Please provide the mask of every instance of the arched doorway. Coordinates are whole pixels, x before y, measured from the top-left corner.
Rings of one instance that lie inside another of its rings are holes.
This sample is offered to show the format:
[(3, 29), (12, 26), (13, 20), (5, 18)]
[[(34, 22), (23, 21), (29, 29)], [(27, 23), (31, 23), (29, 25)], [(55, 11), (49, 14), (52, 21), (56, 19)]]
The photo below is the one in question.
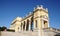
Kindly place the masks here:
[(21, 31), (22, 29), (22, 22), (21, 24)]
[(25, 30), (25, 22), (24, 20), (23, 30)]
[(27, 19), (26, 31), (30, 30), (29, 29), (29, 19)]

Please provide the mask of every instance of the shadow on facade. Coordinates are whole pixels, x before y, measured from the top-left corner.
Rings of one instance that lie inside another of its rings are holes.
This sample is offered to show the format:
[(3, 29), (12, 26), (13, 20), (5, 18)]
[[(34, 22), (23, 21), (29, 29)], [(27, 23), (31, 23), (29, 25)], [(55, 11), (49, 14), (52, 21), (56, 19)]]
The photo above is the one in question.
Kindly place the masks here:
[(60, 33), (59, 33), (54, 36), (60, 36)]

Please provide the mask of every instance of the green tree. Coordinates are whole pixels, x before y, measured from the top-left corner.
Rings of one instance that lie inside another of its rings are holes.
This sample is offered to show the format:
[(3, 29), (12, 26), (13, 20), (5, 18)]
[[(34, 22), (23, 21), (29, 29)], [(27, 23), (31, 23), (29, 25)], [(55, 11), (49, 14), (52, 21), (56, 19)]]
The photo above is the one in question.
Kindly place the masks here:
[(2, 28), (0, 26), (0, 32)]
[(5, 31), (3, 30), (7, 29), (4, 25), (2, 28), (1, 26), (1, 31)]

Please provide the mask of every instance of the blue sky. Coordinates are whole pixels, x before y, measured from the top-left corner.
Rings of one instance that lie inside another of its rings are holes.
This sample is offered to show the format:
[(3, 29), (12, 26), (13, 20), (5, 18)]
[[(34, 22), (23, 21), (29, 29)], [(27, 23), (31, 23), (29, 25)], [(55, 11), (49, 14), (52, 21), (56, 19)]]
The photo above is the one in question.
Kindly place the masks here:
[(49, 17), (50, 21), (49, 19), (50, 23), (50, 27), (52, 27), (60, 29), (60, 0), (0, 0), (0, 26), (7, 26), (5, 27), (9, 28), (12, 21), (12, 20), (18, 16), (22, 17), (29, 13), (30, 12), (32, 12), (34, 7), (36, 7), (38, 5), (43, 5), (45, 7), (43, 8), (48, 8), (49, 12), (48, 11), (49, 15)]

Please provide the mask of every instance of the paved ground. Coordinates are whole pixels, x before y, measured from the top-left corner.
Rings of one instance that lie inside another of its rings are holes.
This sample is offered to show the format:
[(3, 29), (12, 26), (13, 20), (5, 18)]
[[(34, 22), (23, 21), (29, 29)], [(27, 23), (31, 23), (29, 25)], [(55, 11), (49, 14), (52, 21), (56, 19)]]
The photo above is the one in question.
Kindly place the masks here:
[[(9, 32), (5, 31), (7, 32), (0, 32), (0, 36), (37, 36), (41, 33), (38, 33), (38, 31), (32, 31), (34, 32), (30, 31), (26, 31), (14, 32)], [(52, 36), (59, 35), (60, 36), (60, 32), (48, 30), (44, 30), (44, 36)], [(42, 35), (43, 35), (43, 34), (42, 33)]]
[(1, 36), (38, 36), (38, 35), (37, 31), (31, 32), (33, 31), (23, 31), (19, 32), (1, 32)]

